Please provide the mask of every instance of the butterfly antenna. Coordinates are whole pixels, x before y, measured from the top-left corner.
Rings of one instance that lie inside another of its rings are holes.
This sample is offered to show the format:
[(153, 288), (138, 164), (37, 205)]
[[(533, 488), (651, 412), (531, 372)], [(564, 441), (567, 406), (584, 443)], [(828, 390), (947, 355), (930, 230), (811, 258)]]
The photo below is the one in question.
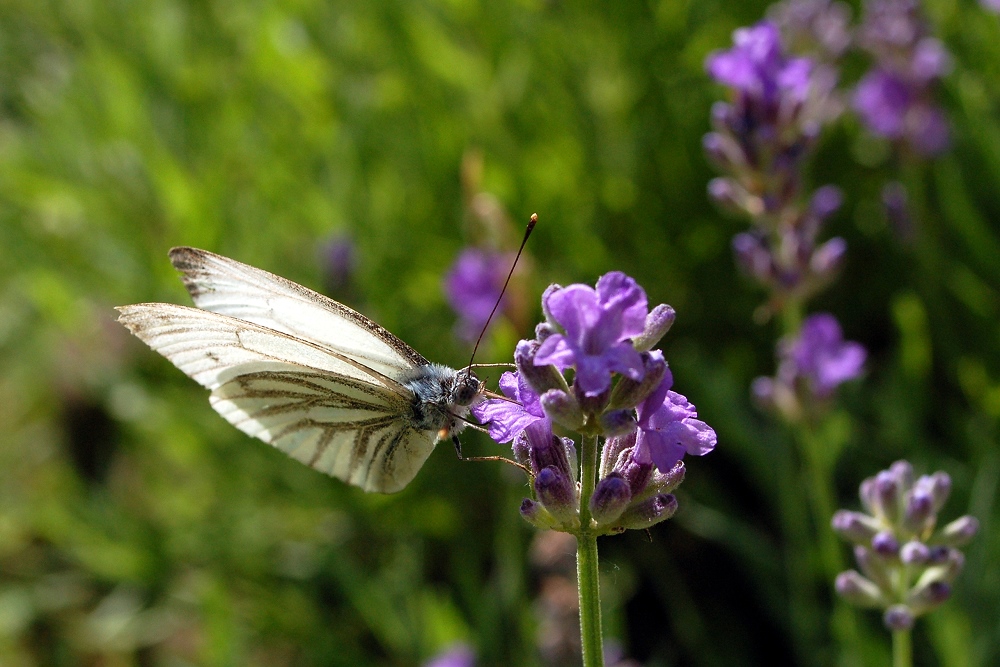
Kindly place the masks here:
[(469, 364), (467, 367), (467, 372), (471, 372), (472, 364), (479, 346), (485, 334), (492, 319), (500, 305), (505, 292), (525, 246), (538, 220), (537, 214), (533, 213), (530, 217), (525, 233), (516, 256), (504, 283), (499, 296), (475, 344)]

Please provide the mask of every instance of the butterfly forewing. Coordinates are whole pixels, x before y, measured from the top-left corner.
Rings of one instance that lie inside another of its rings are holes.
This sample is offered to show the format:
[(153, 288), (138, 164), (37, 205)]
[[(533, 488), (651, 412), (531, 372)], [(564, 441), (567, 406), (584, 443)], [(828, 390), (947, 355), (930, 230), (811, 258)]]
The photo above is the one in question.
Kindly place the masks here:
[(207, 388), (214, 389), (221, 384), (219, 375), (239, 366), (245, 373), (257, 369), (253, 364), (276, 362), (329, 371), (336, 374), (381, 384), (400, 393), (407, 393), (397, 383), (330, 347), (317, 344), (243, 320), (194, 308), (162, 303), (150, 303), (119, 307), (119, 320), (134, 334), (172, 362), (185, 373)]
[(343, 377), (288, 368), (275, 367), (269, 370), (235, 374), (213, 391), (210, 400), (214, 408), (230, 422), (248, 434), (270, 443), (301, 462), (366, 490), (387, 493), (402, 489), (414, 476), (434, 448), (433, 432), (415, 430), (402, 416), (411, 408), (406, 399), (379, 386)]
[(192, 297), (199, 308), (248, 321), (321, 345), (334, 347), (340, 352), (387, 376), (393, 377), (429, 362), (411, 347), (376, 323), (348, 307), (282, 277), (207, 251), (186, 247), (171, 249), (170, 257), (173, 264), (179, 270)]

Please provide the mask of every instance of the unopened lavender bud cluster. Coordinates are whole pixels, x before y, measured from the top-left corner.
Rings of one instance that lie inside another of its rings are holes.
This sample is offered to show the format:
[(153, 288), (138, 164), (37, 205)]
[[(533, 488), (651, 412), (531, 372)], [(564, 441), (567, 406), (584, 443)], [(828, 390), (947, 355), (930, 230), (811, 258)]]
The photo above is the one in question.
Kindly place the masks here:
[(883, 621), (890, 630), (908, 630), (919, 616), (932, 610), (949, 598), (952, 585), (964, 565), (964, 557), (959, 548), (971, 541), (978, 529), (978, 521), (972, 516), (964, 516), (938, 528), (938, 515), (951, 491), (951, 478), (941, 471), (915, 479), (911, 463), (902, 460), (860, 484), (860, 496), (865, 512), (840, 510), (832, 518), (832, 528), (842, 537), (855, 545), (854, 552), (859, 569), (842, 572), (836, 578), (836, 590), (843, 598), (856, 605), (884, 610)]
[(753, 230), (737, 235), (733, 241), (734, 256), (740, 269), (769, 289), (778, 305), (790, 300), (803, 301), (830, 282), (841, 266), (847, 245), (839, 237), (820, 243), (819, 237), (826, 220), (841, 206), (841, 196), (836, 188), (826, 185), (807, 197), (804, 190), (804, 167), (812, 153), (823, 126), (839, 115), (841, 105), (835, 92), (838, 76), (836, 69), (806, 57), (790, 57), (785, 53), (777, 26), (769, 20), (733, 32), (734, 48), (709, 55), (705, 68), (716, 81), (731, 88), (731, 102), (716, 102), (711, 113), (713, 131), (703, 137), (703, 145), (708, 158), (724, 175), (709, 182), (708, 193), (722, 207), (751, 217)]
[[(717, 440), (714, 430), (698, 418), (695, 408), (685, 397), (672, 391), (673, 378), (661, 351), (651, 349), (671, 327), (676, 313), (666, 304), (649, 310), (645, 291), (631, 278), (618, 271), (601, 276), (595, 288), (586, 285), (552, 286), (544, 292), (542, 304), (546, 320), (536, 328), (536, 339), (520, 341), (514, 353), (516, 372), (506, 372), (498, 384), (508, 400), (490, 399), (473, 407), (474, 414), (485, 424), (491, 437), (498, 442), (512, 442), (514, 460), (530, 472), (532, 497), (524, 500), (520, 511), (526, 520), (539, 527), (577, 533), (611, 534), (631, 528), (645, 529), (672, 516), (678, 505), (672, 493), (684, 478), (683, 454), (702, 455), (714, 449)], [(590, 498), (581, 499), (581, 472), (574, 440), (554, 434), (552, 427), (598, 439), (601, 444), (599, 468)], [(581, 525), (580, 507), (583, 500), (589, 509), (590, 525)]]

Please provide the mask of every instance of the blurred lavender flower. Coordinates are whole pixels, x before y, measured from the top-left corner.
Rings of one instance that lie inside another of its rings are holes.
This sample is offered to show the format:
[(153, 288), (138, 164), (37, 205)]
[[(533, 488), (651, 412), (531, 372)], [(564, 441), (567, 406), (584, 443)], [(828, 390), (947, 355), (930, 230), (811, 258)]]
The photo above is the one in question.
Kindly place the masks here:
[(867, 354), (863, 346), (853, 341), (844, 341), (840, 325), (831, 314), (822, 313), (809, 316), (804, 322), (797, 337), (779, 341), (777, 346), (779, 365), (776, 377), (758, 377), (752, 385), (752, 394), (763, 406), (776, 411), (792, 423), (813, 416), (825, 409), (837, 386), (861, 375)]
[(844, 53), (851, 44), (852, 38), (850, 23), (851, 9), (846, 3), (827, 0), (785, 0), (771, 5), (767, 13), (768, 18), (775, 23), (789, 52), (806, 55), (819, 62), (835, 63)]
[[(463, 250), (445, 277), (444, 288), (449, 303), (460, 319), (456, 331), (460, 338), (467, 341), (475, 341), (481, 332), (500, 295), (512, 258), (505, 253), (478, 248), (471, 247)], [(501, 309), (506, 305), (501, 301)]]
[(339, 296), (350, 290), (353, 276), (357, 263), (355, 244), (349, 236), (342, 235), (329, 238), (320, 248), (320, 263), (325, 287), (332, 294)]
[(832, 529), (842, 537), (855, 545), (854, 552), (860, 571), (852, 570), (840, 573), (836, 580), (836, 591), (848, 601), (859, 606), (882, 609), (884, 623), (889, 630), (909, 630), (918, 616), (935, 609), (950, 596), (952, 584), (964, 566), (964, 556), (958, 548), (970, 542), (978, 530), (978, 520), (967, 515), (953, 521), (940, 529), (936, 529), (937, 517), (951, 491), (951, 479), (945, 472), (938, 472), (915, 479), (912, 464), (902, 460), (860, 484), (860, 498), (866, 512), (840, 510), (832, 517)]
[[(786, 56), (776, 24), (766, 21), (734, 32), (734, 48), (709, 55), (705, 67), (712, 77), (733, 89), (733, 103), (716, 102), (712, 110), (713, 131), (705, 136), (702, 143), (711, 162), (726, 175), (712, 180), (707, 188), (711, 197), (723, 207), (750, 216), (754, 226), (750, 232), (737, 235), (733, 241), (734, 254), (741, 270), (761, 282), (772, 294), (771, 310), (803, 301), (829, 283), (839, 270), (847, 244), (840, 238), (821, 244), (817, 241), (824, 222), (840, 207), (840, 192), (829, 186), (819, 189), (806, 201), (803, 185), (805, 164), (815, 145), (822, 126), (834, 119), (842, 109), (835, 91), (838, 75), (836, 69), (803, 57)], [(793, 11), (789, 4), (784, 13)]]
[[(513, 441), (513, 458), (531, 472), (534, 497), (523, 501), (521, 515), (535, 526), (573, 533), (610, 534), (630, 528), (647, 528), (673, 515), (678, 503), (671, 493), (683, 480), (685, 468), (681, 460), (684, 454), (702, 455), (714, 449), (717, 439), (714, 430), (698, 418), (695, 407), (683, 396), (671, 390), (673, 379), (660, 350), (650, 350), (668, 330), (675, 317), (673, 309), (663, 303), (649, 312), (646, 293), (633, 279), (617, 271), (601, 276), (595, 289), (585, 285), (551, 286), (542, 298), (547, 321), (539, 325), (536, 340), (519, 342), (515, 354), (516, 373), (505, 373), (500, 385), (506, 400), (494, 397), (473, 407), (473, 412), (497, 442)], [(605, 438), (591, 496), (589, 500), (591, 525), (580, 525), (581, 482), (574, 441), (552, 434), (553, 421), (568, 429)], [(572, 387), (563, 375), (566, 370), (573, 373)]]
[(424, 663), (424, 667), (475, 667), (476, 663), (475, 654), (471, 646), (461, 642), (453, 645)]
[(940, 41), (931, 37), (918, 0), (868, 0), (865, 4), (863, 19), (858, 31), (858, 44), (875, 58), (875, 66), (859, 81), (854, 94), (854, 107), (872, 134), (903, 143), (922, 155), (934, 155), (945, 151), (949, 144), (949, 127), (943, 111), (933, 100), (933, 87), (938, 80), (950, 71), (951, 63), (949, 54)]
[(988, 10), (996, 13), (1000, 13), (1000, 0), (979, 0), (979, 4), (984, 8)]

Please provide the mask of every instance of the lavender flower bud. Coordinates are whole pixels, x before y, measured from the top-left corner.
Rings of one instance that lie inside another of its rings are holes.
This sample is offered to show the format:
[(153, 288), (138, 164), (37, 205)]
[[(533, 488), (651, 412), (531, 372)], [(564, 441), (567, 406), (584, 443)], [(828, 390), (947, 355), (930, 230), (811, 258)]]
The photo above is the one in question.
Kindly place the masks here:
[(838, 510), (834, 515), (831, 522), (833, 530), (843, 538), (856, 544), (869, 544), (879, 529), (878, 523), (871, 517), (862, 513), (845, 510)]
[(874, 491), (875, 513), (889, 523), (894, 524), (899, 514), (900, 485), (897, 477), (886, 470), (878, 474), (875, 479)]
[(603, 413), (600, 418), (601, 429), (607, 437), (623, 436), (635, 431), (637, 427), (637, 423), (633, 411), (624, 409), (620, 410), (613, 410)]
[(855, 605), (865, 607), (882, 607), (886, 601), (881, 589), (873, 582), (867, 579), (854, 569), (839, 573), (835, 580), (835, 591), (848, 602)]
[(526, 433), (523, 431), (517, 435), (512, 443), (512, 452), (514, 461), (522, 465), (530, 467), (531, 463), (530, 453), (531, 447)]
[(716, 168), (724, 172), (734, 172), (746, 167), (746, 161), (745, 156), (737, 141), (730, 136), (717, 132), (710, 132), (702, 137), (702, 146), (706, 155)]
[[(964, 568), (965, 558), (960, 550), (945, 547), (931, 549), (931, 555), (928, 562), (933, 565), (925, 570), (916, 584), (917, 587), (939, 580), (949, 582), (954, 581)], [(943, 551), (943, 558), (938, 555)]]
[(909, 592), (906, 599), (907, 605), (918, 615), (925, 613), (940, 605), (950, 597), (952, 589), (949, 583), (940, 580), (930, 582), (924, 585), (919, 585)]
[(739, 269), (745, 274), (764, 282), (769, 281), (773, 276), (773, 255), (762, 239), (751, 233), (741, 233), (734, 236), (731, 243), (735, 261)]
[(659, 342), (672, 326), (676, 317), (676, 312), (672, 307), (666, 304), (659, 304), (647, 316), (643, 333), (633, 339), (633, 345), (637, 351), (643, 352), (649, 350)]
[(942, 528), (939, 539), (943, 543), (955, 547), (963, 546), (969, 543), (977, 533), (979, 528), (979, 524), (978, 520), (970, 515), (965, 515), (951, 522)]
[(950, 550), (947, 546), (938, 545), (930, 548), (928, 559), (929, 564), (939, 565), (948, 562)]
[(546, 415), (554, 421), (570, 430), (577, 431), (584, 422), (583, 411), (573, 395), (560, 389), (551, 389), (540, 395), (540, 402)]
[(551, 430), (546, 433), (547, 437), (543, 438), (541, 429), (534, 429), (530, 426), (523, 431), (528, 435), (529, 456), (532, 470), (539, 474), (544, 468), (553, 467), (561, 473), (566, 479), (571, 479), (573, 474), (570, 467), (565, 445), (561, 439), (551, 434)]
[(899, 552), (900, 546), (898, 541), (891, 531), (881, 531), (872, 537), (871, 546), (873, 551), (884, 558), (891, 558), (897, 556)]
[(952, 487), (952, 482), (950, 476), (943, 471), (939, 471), (930, 476), (930, 490), (933, 500), (932, 514), (937, 514), (943, 507), (950, 495)]
[(628, 505), (631, 499), (631, 494), (628, 482), (620, 474), (614, 473), (599, 481), (591, 498), (590, 505), (593, 518), (598, 524), (610, 524), (619, 518)]
[(631, 506), (621, 515), (618, 524), (627, 529), (646, 529), (673, 516), (677, 508), (677, 499), (671, 494), (659, 494), (649, 499)]
[(599, 473), (599, 477), (605, 477), (613, 471), (623, 472), (628, 461), (632, 455), (632, 449), (636, 442), (636, 433), (632, 432), (623, 436), (606, 438), (601, 454), (601, 463)]
[(574, 483), (578, 482), (578, 463), (575, 443), (572, 438), (564, 437), (559, 439), (561, 440), (566, 457), (569, 470), (569, 478)]
[(915, 620), (915, 614), (905, 605), (897, 604), (888, 608), (883, 615), (883, 622), (886, 628), (892, 631), (907, 631), (913, 628)]
[(559, 525), (548, 511), (539, 503), (525, 497), (522, 502), (520, 509), (521, 516), (534, 526), (540, 529), (551, 529)]
[(813, 194), (809, 205), (811, 213), (820, 220), (824, 220), (838, 210), (842, 203), (843, 197), (840, 189), (835, 186), (827, 185), (817, 189)]
[(560, 285), (553, 283), (548, 286), (543, 292), (541, 300), (542, 311), (546, 321), (554, 331), (559, 331), (559, 326), (555, 319), (552, 315), (548, 307), (548, 300), (556, 293), (564, 288)]
[(577, 507), (575, 501), (575, 495), (573, 485), (564, 473), (554, 466), (549, 466), (540, 470), (535, 478), (534, 487), (536, 495), (540, 503), (556, 518), (563, 521), (570, 519), (576, 514)]
[(874, 515), (876, 503), (875, 496), (875, 479), (871, 477), (863, 480), (859, 487), (859, 495), (862, 505), (868, 513)]
[(911, 533), (919, 536), (927, 525), (934, 521), (933, 511), (934, 499), (929, 492), (919, 484), (910, 494), (906, 504), (906, 509), (903, 515), (902, 522), (903, 528)]
[(585, 414), (599, 414), (605, 410), (608, 406), (612, 388), (610, 386), (605, 390), (595, 395), (587, 395), (575, 378), (574, 380), (573, 393), (581, 408)]
[(858, 545), (854, 550), (855, 559), (862, 573), (870, 580), (874, 582), (882, 590), (891, 590), (891, 582), (888, 571), (889, 563), (884, 559), (880, 557), (870, 549)]
[(540, 345), (536, 340), (520, 340), (515, 349), (514, 358), (519, 377), (524, 379), (535, 392), (540, 395), (551, 389), (565, 389), (566, 385), (564, 379), (555, 367), (550, 365), (544, 365), (536, 366), (534, 362), (535, 356)]
[(724, 132), (736, 125), (736, 116), (734, 108), (728, 103), (717, 101), (710, 107), (710, 118), (712, 126), (717, 131)]
[[(619, 470), (629, 485), (631, 496), (636, 497), (643, 493), (649, 485), (650, 480), (654, 478), (656, 470), (652, 462), (644, 463), (639, 463), (635, 461), (630, 452), (623, 454), (626, 460)], [(658, 493), (668, 493), (673, 490), (677, 486), (665, 489), (658, 485), (653, 488)]]
[(659, 493), (670, 493), (676, 489), (683, 481), (686, 474), (686, 470), (683, 461), (678, 461), (667, 473), (663, 473), (656, 468), (649, 483), (649, 488), (654, 489)]
[(814, 250), (809, 262), (809, 269), (820, 279), (830, 279), (840, 270), (843, 265), (847, 249), (847, 242), (842, 237), (834, 237), (822, 244)]
[(899, 488), (903, 491), (908, 490), (914, 486), (914, 471), (911, 463), (905, 460), (899, 460), (890, 465), (888, 472), (899, 482)]
[(621, 377), (612, 392), (609, 406), (613, 409), (619, 409), (623, 408), (631, 410), (648, 397), (659, 385), (669, 370), (661, 352), (657, 350), (650, 352), (642, 352), (642, 357), (645, 371), (642, 381), (635, 381), (628, 377)]
[(900, 560), (907, 565), (922, 565), (928, 562), (930, 555), (930, 550), (924, 543), (914, 540), (906, 543), (900, 548)]
[(735, 213), (742, 213), (751, 208), (758, 209), (764, 208), (759, 204), (755, 207), (751, 206), (750, 202), (753, 198), (737, 183), (732, 178), (716, 177), (709, 181), (707, 188), (708, 196), (725, 210)]

